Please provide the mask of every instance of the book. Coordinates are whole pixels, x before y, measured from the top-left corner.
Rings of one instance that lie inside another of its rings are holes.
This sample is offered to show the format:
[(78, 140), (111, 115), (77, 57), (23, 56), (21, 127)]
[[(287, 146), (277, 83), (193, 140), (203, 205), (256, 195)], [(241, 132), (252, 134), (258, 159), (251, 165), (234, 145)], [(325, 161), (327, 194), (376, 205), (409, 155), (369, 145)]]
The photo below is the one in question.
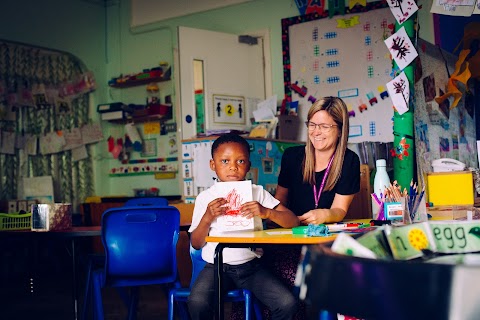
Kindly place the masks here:
[(101, 113), (101, 120), (120, 120), (128, 118), (126, 112), (122, 110), (117, 110), (119, 111), (115, 111), (105, 112)]

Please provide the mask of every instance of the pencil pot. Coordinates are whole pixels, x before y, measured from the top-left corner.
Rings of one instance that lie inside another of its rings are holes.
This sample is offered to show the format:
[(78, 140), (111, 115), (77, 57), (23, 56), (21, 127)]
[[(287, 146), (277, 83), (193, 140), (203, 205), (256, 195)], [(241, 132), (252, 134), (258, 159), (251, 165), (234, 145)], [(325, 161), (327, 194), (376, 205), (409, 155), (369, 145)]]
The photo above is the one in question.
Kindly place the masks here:
[(71, 204), (63, 203), (57, 203), (53, 204), (38, 204), (32, 205), (32, 222), (31, 231), (53, 231), (66, 230), (71, 229), (72, 225), (72, 208)]

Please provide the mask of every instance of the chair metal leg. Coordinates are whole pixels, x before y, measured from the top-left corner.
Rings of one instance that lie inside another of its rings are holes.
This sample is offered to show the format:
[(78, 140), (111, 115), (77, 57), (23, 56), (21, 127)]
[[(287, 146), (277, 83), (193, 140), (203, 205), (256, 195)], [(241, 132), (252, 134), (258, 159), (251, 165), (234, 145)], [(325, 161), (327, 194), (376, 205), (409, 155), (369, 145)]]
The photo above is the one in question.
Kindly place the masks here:
[(251, 296), (249, 294), (245, 294), (244, 292), (245, 304), (245, 320), (251, 320)]
[(128, 319), (131, 320), (136, 320), (137, 310), (138, 303), (139, 297), (139, 287), (133, 287), (131, 288), (130, 297), (130, 302), (128, 306)]
[(82, 310), (81, 311), (81, 320), (87, 320), (88, 308), (90, 302), (91, 304), (91, 287), (93, 262), (90, 260), (88, 263), (86, 280), (84, 297)]
[(104, 313), (103, 306), (102, 295), (101, 291), (102, 287), (103, 274), (101, 273), (104, 272), (100, 270), (98, 271), (94, 271), (93, 274), (93, 285), (94, 307), (94, 319), (99, 320), (103, 320), (104, 318)]
[(173, 320), (174, 318), (174, 306), (175, 302), (174, 300), (174, 296), (173, 292), (169, 292), (168, 297), (168, 320)]

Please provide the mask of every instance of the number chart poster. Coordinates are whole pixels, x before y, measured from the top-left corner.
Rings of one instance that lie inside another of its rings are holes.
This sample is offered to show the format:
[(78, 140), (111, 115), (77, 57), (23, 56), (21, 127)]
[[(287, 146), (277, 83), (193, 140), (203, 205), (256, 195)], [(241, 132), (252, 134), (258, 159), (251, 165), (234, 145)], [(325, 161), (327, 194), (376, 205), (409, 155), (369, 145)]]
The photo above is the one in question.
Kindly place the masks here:
[[(308, 110), (316, 99), (326, 96), (338, 96), (344, 100), (348, 108), (350, 125), (349, 142), (354, 143), (367, 141), (378, 142), (393, 142), (393, 105), (388, 93), (386, 85), (392, 78), (392, 63), (389, 51), (384, 42), (393, 32), (395, 19), (391, 13), (390, 9), (383, 4), (376, 2), (361, 8), (346, 9), (347, 14), (328, 17), (328, 11), (322, 15), (314, 14), (299, 16), (282, 20), (285, 92), (287, 100), (299, 102), (297, 111), (302, 120), (307, 118)], [(307, 136), (306, 127), (301, 127), (300, 140), (305, 140)]]

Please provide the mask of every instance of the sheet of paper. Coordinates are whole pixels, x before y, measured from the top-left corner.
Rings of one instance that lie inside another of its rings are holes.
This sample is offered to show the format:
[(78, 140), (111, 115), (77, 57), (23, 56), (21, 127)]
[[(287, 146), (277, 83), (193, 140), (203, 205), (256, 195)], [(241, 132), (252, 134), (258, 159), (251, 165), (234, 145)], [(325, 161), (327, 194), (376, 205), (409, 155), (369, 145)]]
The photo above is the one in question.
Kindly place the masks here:
[[(401, 24), (405, 21), (409, 19), (418, 9), (417, 5), (416, 5), (415, 1), (388, 1), (388, 3), (393, 14), (399, 24)], [(450, 0), (444, 0), (447, 1), (452, 1)], [(469, 0), (467, 1), (471, 1), (473, 0)]]
[(384, 41), (396, 63), (401, 70), (408, 66), (418, 55), (418, 54), (409, 37), (406, 32), (404, 26), (394, 34), (388, 38)]
[(274, 114), (269, 107), (264, 106), (254, 111), (253, 112), (254, 118), (256, 122), (262, 121), (263, 120), (267, 120), (275, 118), (275, 116)]
[(410, 94), (409, 89), (409, 83), (407, 77), (403, 71), (401, 74), (387, 84), (388, 91), (393, 102), (394, 106), (399, 114), (401, 115), (409, 110), (409, 104), (408, 106)]
[(241, 215), (240, 210), (241, 205), (247, 202), (252, 201), (253, 197), (252, 192), (252, 184), (250, 180), (245, 181), (225, 182), (218, 182), (215, 186), (219, 197), (223, 197), (227, 200), (226, 209), (226, 214), (217, 218), (218, 227), (223, 231), (229, 231), (252, 230), (254, 229), (254, 218), (246, 218)]
[(446, 15), (457, 16), (471, 16), (474, 11), (475, 6), (459, 6), (448, 4), (446, 4), (442, 5), (437, 2), (439, 1), (434, 1), (433, 0), (432, 5), (430, 12), (433, 13)]
[(263, 101), (258, 103), (257, 105), (257, 109), (265, 108), (269, 108), (272, 112), (274, 114), (276, 114), (277, 106), (277, 95), (274, 95), (270, 97)]

